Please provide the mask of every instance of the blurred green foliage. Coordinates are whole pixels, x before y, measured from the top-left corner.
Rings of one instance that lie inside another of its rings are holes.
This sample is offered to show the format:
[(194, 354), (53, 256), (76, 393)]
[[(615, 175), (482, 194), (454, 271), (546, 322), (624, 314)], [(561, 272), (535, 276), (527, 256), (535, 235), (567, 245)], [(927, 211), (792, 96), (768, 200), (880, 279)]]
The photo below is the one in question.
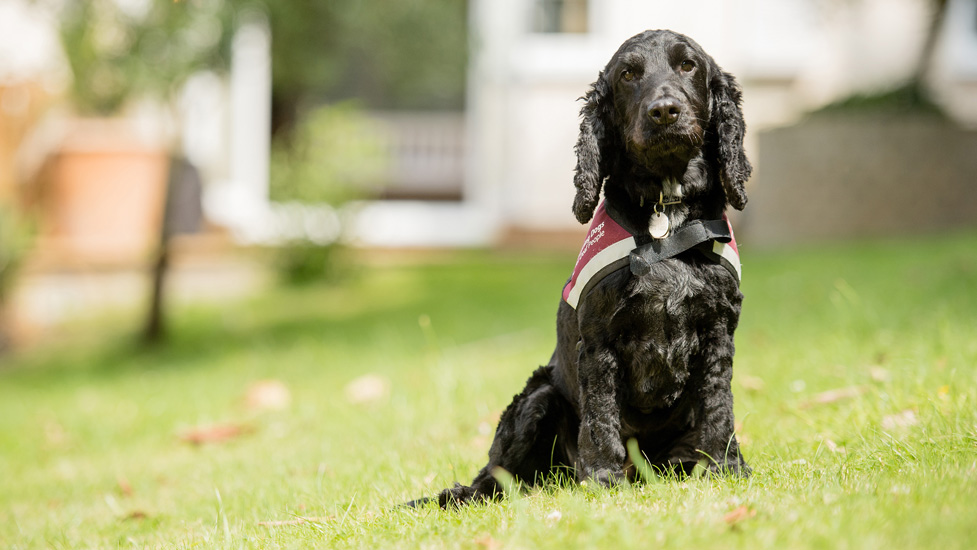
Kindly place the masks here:
[[(365, 196), (387, 168), (387, 160), (378, 127), (354, 102), (343, 102), (333, 105), (325, 105), (310, 111), (294, 130), (290, 141), (276, 140), (272, 148), (270, 194), (273, 201), (313, 204), (321, 208), (338, 207), (351, 200)], [(295, 238), (278, 247), (274, 263), (283, 281), (288, 284), (303, 284), (326, 279), (334, 279), (342, 273), (341, 245), (336, 242), (317, 242), (309, 238)]]
[(272, 146), (270, 193), (273, 201), (292, 201), (338, 205), (363, 195), (370, 185), (377, 181), (387, 166), (378, 126), (353, 102), (342, 102), (337, 104), (318, 107), (308, 112), (293, 131), (292, 137), (287, 143), (283, 140), (276, 141)]
[(301, 239), (288, 242), (275, 249), (275, 265), (281, 282), (290, 286), (298, 286), (325, 281), (333, 282), (339, 280), (346, 272), (345, 263), (340, 259), (343, 255), (344, 249), (342, 245), (337, 243), (327, 244), (318, 244), (308, 240)]
[(65, 55), (73, 75), (72, 94), (76, 108), (85, 115), (110, 115), (119, 111), (130, 98), (141, 96), (166, 97), (177, 89), (189, 75), (198, 70), (209, 68), (222, 68), (227, 65), (232, 13), (221, 0), (206, 0), (123, 2), (112, 0), (87, 0), (63, 3), (60, 13), (60, 34)]
[(5, 204), (0, 203), (0, 355), (8, 348), (8, 336), (4, 311), (9, 292), (21, 264), (29, 249), (33, 233), (31, 226), (16, 210)]
[(32, 232), (28, 223), (16, 210), (4, 204), (0, 204), (0, 304), (2, 304), (12, 282), (15, 274), (29, 248)]
[(360, 98), (371, 108), (398, 109), (458, 109), (463, 105), (467, 44), (467, 3), (463, 0), (333, 0), (314, 2), (295, 0), (87, 0), (59, 3), (61, 40), (74, 77), (72, 91), (78, 109), (85, 114), (113, 114), (135, 95), (165, 96), (179, 87), (187, 76), (200, 69), (227, 69), (232, 35), (241, 21), (265, 16), (272, 34), (273, 96), (280, 127), (290, 128), (306, 107), (337, 99)]
[(467, 2), (463, 0), (331, 0), (323, 2), (308, 2), (264, 0), (273, 37), (273, 94), (281, 99), (295, 98), (308, 104), (358, 97), (370, 108), (393, 109), (459, 109), (463, 106), (467, 48)]
[(857, 112), (883, 114), (918, 114), (938, 116), (946, 118), (944, 111), (933, 99), (931, 95), (919, 81), (914, 80), (900, 86), (871, 93), (859, 93), (848, 96), (824, 106), (817, 110), (812, 114), (824, 114)]

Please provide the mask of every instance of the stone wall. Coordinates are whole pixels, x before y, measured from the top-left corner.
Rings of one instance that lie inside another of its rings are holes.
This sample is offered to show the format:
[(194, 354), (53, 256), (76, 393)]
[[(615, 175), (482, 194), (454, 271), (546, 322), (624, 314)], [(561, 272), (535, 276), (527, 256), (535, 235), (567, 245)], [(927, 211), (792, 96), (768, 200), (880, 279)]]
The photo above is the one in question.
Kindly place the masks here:
[(963, 130), (938, 117), (865, 114), (814, 115), (794, 126), (760, 132), (756, 162), (757, 170), (750, 184), (750, 203), (737, 224), (738, 238), (752, 246), (767, 247), (797, 243), (884, 236), (903, 236), (977, 227), (977, 131)]

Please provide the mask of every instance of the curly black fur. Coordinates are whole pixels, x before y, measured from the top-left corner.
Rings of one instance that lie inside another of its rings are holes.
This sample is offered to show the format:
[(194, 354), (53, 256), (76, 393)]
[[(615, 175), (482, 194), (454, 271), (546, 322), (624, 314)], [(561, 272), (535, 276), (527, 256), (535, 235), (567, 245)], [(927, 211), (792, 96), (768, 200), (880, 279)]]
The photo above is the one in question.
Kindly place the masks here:
[[(548, 365), (538, 368), (501, 416), (487, 464), (469, 486), (457, 485), (436, 497), (442, 507), (495, 496), (501, 490), (493, 474), (500, 467), (530, 485), (562, 467), (581, 480), (590, 479), (608, 486), (628, 474), (627, 440), (635, 438), (643, 455), (655, 468), (688, 470), (703, 461), (712, 472), (746, 475), (750, 473), (735, 436), (731, 387), (734, 340), (742, 299), (737, 280), (725, 269), (691, 251), (652, 265), (650, 272), (637, 278), (625, 268), (605, 277), (580, 301), (577, 310), (561, 301), (557, 321), (557, 347)], [(665, 207), (673, 226), (721, 217), (727, 205), (742, 210), (747, 200), (744, 185), (752, 170), (743, 150), (744, 123), (740, 107), (741, 93), (735, 80), (688, 37), (664, 30), (645, 32), (625, 41), (585, 96), (578, 142), (573, 213), (582, 224), (591, 219), (603, 186), (607, 203), (621, 215), (624, 227), (645, 228), (660, 194), (682, 196), (682, 203)]]

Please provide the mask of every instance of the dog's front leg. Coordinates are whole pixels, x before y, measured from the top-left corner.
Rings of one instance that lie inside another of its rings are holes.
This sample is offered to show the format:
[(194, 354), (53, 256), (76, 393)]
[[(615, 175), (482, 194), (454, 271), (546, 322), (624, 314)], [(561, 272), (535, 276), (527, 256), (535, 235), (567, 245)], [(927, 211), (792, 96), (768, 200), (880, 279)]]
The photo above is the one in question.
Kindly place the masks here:
[(700, 415), (703, 419), (699, 426), (697, 449), (708, 456), (707, 470), (717, 473), (750, 476), (751, 470), (741, 454), (734, 430), (733, 398), (731, 387), (733, 356), (733, 337), (731, 333), (722, 335), (706, 348), (711, 351), (705, 359), (705, 379), (699, 390)]
[(617, 402), (617, 360), (609, 350), (583, 349), (579, 359), (581, 421), (578, 437), (579, 458), (578, 479), (592, 479), (605, 487), (618, 482), (624, 477), (625, 449), (621, 440), (620, 406)]

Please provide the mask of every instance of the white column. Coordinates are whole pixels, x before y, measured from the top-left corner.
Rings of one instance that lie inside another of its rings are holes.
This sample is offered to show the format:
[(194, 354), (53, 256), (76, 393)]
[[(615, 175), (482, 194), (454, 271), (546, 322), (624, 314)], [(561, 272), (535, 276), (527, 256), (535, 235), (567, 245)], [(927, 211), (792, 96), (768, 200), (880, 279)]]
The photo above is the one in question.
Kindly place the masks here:
[(233, 40), (230, 76), (230, 113), (228, 140), (229, 163), (228, 180), (211, 186), (205, 194), (205, 206), (208, 216), (216, 222), (228, 226), (239, 240), (247, 242), (256, 240), (269, 231), (266, 227), (269, 208), (269, 177), (271, 98), (271, 37), (266, 23), (261, 20), (252, 20), (239, 27)]

